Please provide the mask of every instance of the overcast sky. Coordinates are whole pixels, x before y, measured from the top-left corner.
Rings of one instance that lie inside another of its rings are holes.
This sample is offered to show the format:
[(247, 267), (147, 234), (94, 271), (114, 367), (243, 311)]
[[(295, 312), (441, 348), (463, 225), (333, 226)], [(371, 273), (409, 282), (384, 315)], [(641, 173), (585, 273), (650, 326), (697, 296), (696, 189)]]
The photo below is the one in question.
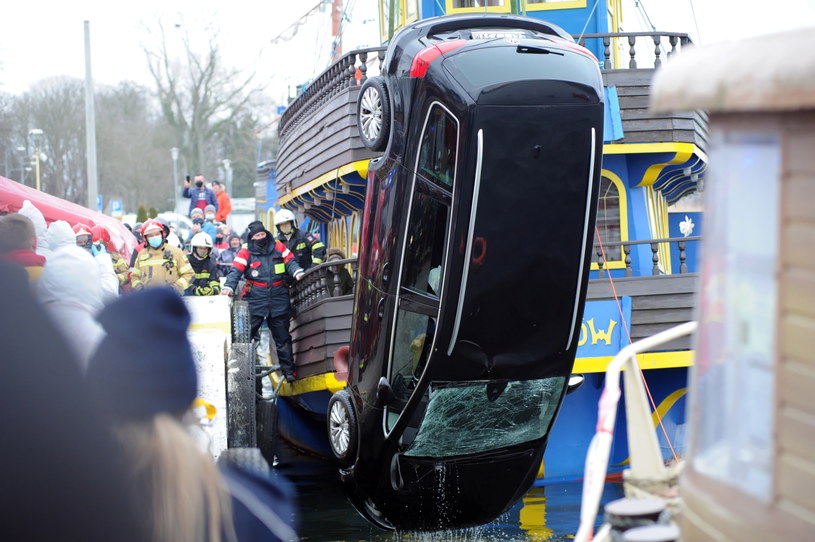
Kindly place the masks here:
[[(162, 20), (168, 33), (187, 31), (196, 38), (219, 29), (218, 41), (226, 64), (258, 73), (258, 81), (267, 85), (271, 97), (283, 101), (289, 87), (303, 82), (321, 71), (326, 65), (330, 48), (330, 25), (327, 10), (310, 15), (292, 40), (270, 41), (317, 4), (319, 0), (141, 0), (129, 2), (89, 0), (38, 0), (34, 2), (4, 0), (0, 13), (4, 24), (0, 36), (0, 90), (19, 95), (40, 79), (57, 74), (84, 79), (84, 20), (90, 21), (93, 75), (97, 84), (114, 84), (124, 79), (151, 85), (142, 47), (152, 41), (144, 26), (155, 27), (156, 20)], [(696, 37), (698, 29), (702, 45), (796, 27), (815, 26), (815, 0), (784, 0), (777, 2), (762, 0), (639, 0), (657, 30), (689, 32)], [(345, 36), (345, 49), (376, 45), (378, 41), (377, 0), (344, 0), (351, 20)], [(635, 0), (624, 0), (625, 30), (646, 29), (643, 11), (635, 9)]]

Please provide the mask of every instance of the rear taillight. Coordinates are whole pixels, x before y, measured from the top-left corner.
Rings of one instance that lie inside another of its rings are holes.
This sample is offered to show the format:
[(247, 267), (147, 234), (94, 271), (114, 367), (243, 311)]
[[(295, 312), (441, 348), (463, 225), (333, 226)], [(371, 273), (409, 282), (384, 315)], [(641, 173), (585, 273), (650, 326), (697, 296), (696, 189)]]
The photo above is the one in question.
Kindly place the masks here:
[(456, 39), (428, 46), (420, 51), (413, 60), (410, 71), (410, 77), (424, 77), (431, 62), (443, 54), (467, 44), (467, 40), (461, 39)]

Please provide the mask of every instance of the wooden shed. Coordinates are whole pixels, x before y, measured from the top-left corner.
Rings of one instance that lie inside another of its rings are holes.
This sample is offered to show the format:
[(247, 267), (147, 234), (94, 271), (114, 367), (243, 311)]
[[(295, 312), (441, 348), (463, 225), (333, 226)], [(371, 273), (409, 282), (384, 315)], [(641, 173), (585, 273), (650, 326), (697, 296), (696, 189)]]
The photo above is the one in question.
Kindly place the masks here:
[(709, 112), (709, 170), (704, 189), (708, 212), (703, 247), (696, 362), (690, 381), (690, 447), (681, 486), (686, 507), (681, 524), (684, 540), (815, 540), (815, 251), (811, 248), (815, 238), (815, 27), (704, 48), (686, 53), (658, 73), (654, 81), (652, 109), (659, 111), (703, 109)]

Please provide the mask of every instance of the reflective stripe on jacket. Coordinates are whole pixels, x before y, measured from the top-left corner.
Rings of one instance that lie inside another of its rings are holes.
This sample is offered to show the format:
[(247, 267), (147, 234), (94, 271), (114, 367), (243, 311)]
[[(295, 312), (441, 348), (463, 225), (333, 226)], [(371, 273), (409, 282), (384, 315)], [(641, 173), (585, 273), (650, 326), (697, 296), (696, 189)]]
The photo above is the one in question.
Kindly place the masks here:
[(325, 261), (326, 247), (322, 241), (313, 235), (305, 232), (299, 229), (295, 229), (290, 239), (286, 239), (286, 235), (280, 234), (276, 239), (281, 242), (293, 253), (301, 268), (305, 270), (314, 265), (319, 265)]
[(248, 248), (242, 248), (238, 253), (233, 261), (232, 268), (226, 280), (225, 287), (235, 290), (242, 275), (247, 281), (247, 286), (241, 296), (248, 300), (251, 314), (270, 314), (276, 316), (287, 314), (290, 308), (289, 294), (288, 289), (285, 285), (285, 279), (287, 275), (292, 277), (302, 270), (292, 253), (280, 242), (275, 242), (272, 246), (263, 251), (257, 250), (254, 243), (250, 243)]
[(179, 248), (169, 245), (165, 242), (162, 246), (156, 248), (146, 245), (138, 255), (131, 276), (131, 284), (134, 289), (157, 286), (170, 286), (182, 295), (194, 279), (194, 271), (186, 256)]
[(185, 292), (185, 295), (204, 296), (216, 295), (220, 294), (221, 289), (215, 262), (208, 256), (202, 260), (197, 259), (194, 255), (190, 255), (189, 261), (194, 271), (194, 277), (192, 282)]

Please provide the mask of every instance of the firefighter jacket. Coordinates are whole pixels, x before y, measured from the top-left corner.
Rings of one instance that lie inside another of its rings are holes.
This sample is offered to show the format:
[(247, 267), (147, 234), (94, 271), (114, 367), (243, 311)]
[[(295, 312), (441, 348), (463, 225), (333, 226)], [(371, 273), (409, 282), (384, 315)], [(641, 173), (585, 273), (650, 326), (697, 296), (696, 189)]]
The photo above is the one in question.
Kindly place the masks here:
[(221, 288), (216, 265), (209, 254), (205, 259), (198, 259), (194, 254), (190, 254), (189, 261), (194, 271), (194, 279), (185, 292), (185, 295), (192, 296), (207, 296), (220, 294)]
[[(241, 277), (247, 279), (240, 298), (248, 300), (250, 315), (289, 316), (291, 307), (288, 287), (285, 281), (286, 275), (293, 277), (302, 270), (292, 253), (280, 242), (275, 242), (270, 246), (258, 248), (254, 242), (250, 242), (247, 248), (241, 248), (233, 261), (232, 267), (224, 286), (234, 291)], [(268, 240), (274, 241), (269, 235)]]
[(112, 251), (108, 251), (113, 265), (114, 271), (118, 280), (120, 289), (127, 281), (130, 268), (127, 261), (118, 253)]
[(159, 248), (154, 248), (146, 244), (141, 252), (137, 255), (133, 270), (131, 274), (131, 285), (133, 289), (139, 290), (145, 287), (170, 286), (180, 294), (184, 293), (191, 283), (194, 277), (194, 272), (184, 253), (178, 248), (169, 244), (165, 241)]
[(300, 267), (305, 270), (314, 265), (319, 265), (325, 261), (326, 247), (324, 243), (313, 235), (296, 228), (289, 239), (283, 234), (278, 235), (277, 240), (283, 243), (294, 255), (297, 260)]

